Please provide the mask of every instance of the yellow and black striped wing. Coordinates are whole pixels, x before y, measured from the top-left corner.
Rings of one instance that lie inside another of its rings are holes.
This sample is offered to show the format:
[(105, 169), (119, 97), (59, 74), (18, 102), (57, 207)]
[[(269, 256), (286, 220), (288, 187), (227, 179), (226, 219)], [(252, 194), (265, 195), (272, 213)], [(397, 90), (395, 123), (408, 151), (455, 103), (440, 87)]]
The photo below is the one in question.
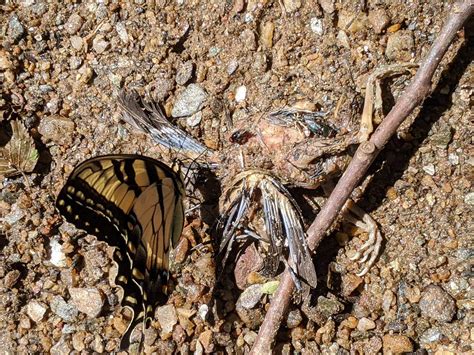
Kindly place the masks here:
[(183, 203), (184, 188), (181, 176), (163, 163), (153, 159), (137, 155), (108, 155), (89, 159), (76, 167), (58, 196), (56, 204), (61, 214), (71, 223), (115, 247), (114, 258), (118, 265), (116, 284), (124, 288), (123, 306), (130, 307), (134, 316), (122, 339), (121, 348), (127, 348), (130, 342), (130, 335), (136, 324), (148, 321), (156, 305), (165, 300), (169, 269), (169, 253), (171, 248), (177, 244), (182, 231), (184, 218)]

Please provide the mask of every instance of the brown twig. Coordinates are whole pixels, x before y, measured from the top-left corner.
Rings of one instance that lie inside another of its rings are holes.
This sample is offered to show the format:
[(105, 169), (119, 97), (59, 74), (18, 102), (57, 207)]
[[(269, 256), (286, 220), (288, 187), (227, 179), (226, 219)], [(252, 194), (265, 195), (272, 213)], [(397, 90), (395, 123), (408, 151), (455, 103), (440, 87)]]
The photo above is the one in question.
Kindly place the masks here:
[[(354, 189), (360, 182), (365, 175), (369, 167), (400, 125), (408, 116), (430, 93), (432, 78), (437, 67), (457, 33), (471, 16), (474, 11), (472, 0), (464, 0), (453, 4), (448, 18), (432, 48), (420, 66), (412, 82), (398, 100), (395, 105), (368, 141), (361, 144), (355, 153), (354, 157), (322, 209), (308, 230), (308, 243), (310, 248), (313, 252), (325, 235), (326, 230), (330, 227)], [(253, 355), (269, 353), (274, 339), (289, 305), (294, 286), (290, 273), (285, 271), (281, 279), (280, 285), (274, 296), (251, 352)]]

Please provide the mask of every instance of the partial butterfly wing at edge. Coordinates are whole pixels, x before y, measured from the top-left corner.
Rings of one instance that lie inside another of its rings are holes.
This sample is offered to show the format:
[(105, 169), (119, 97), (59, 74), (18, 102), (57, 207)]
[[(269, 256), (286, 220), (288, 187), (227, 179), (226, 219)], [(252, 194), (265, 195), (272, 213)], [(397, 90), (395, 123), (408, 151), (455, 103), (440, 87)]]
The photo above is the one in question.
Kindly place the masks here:
[(115, 247), (114, 258), (118, 266), (116, 284), (122, 287), (124, 291), (122, 305), (130, 308), (133, 314), (131, 322), (123, 336), (120, 348), (124, 349), (129, 347), (131, 332), (139, 322), (148, 323), (155, 306), (164, 300), (167, 288), (170, 249), (177, 244), (183, 227), (184, 216), (182, 199), (184, 194), (182, 178), (165, 164), (153, 159), (137, 155), (108, 155), (89, 159), (76, 167), (58, 196), (56, 204), (59, 211), (69, 222)]

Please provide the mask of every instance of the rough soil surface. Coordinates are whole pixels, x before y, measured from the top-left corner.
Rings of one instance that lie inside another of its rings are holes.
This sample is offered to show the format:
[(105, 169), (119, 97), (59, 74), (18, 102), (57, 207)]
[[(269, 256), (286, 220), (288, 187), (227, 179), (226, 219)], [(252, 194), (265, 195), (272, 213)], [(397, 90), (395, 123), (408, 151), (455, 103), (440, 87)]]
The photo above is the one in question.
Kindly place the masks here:
[[(41, 157), (33, 173), (0, 179), (0, 349), (12, 353), (103, 353), (115, 351), (129, 316), (119, 308), (121, 293), (114, 283), (115, 271), (108, 246), (64, 223), (54, 208), (55, 196), (76, 164), (95, 155), (114, 153), (138, 153), (169, 161), (172, 156), (121, 120), (115, 99), (122, 88), (133, 89), (162, 104), (168, 117), (211, 148), (221, 151), (229, 173), (238, 170), (230, 137), (237, 129), (253, 130), (263, 113), (302, 102), (308, 107), (328, 113), (327, 118), (341, 129), (351, 130), (361, 114), (367, 76), (374, 70), (388, 64), (420, 61), (435, 39), (449, 10), (446, 2), (353, 1), (255, 0), (201, 1), (193, 0), (83, 1), (54, 2), (26, 0), (0, 5), (0, 146), (7, 144), (12, 118), (21, 120), (33, 138)], [(358, 266), (350, 263), (348, 255), (366, 236), (345, 223), (321, 244), (315, 257), (320, 284), (305, 305), (294, 304), (278, 335), (275, 349), (284, 353), (354, 353), (447, 351), (452, 353), (469, 352), (474, 339), (471, 328), (473, 303), (470, 299), (469, 259), (471, 255), (474, 163), (472, 155), (472, 48), (466, 47), (467, 33), (460, 33), (437, 74), (433, 93), (387, 147), (373, 168), (358, 203), (376, 219), (386, 240), (380, 257), (367, 275), (356, 277)], [(230, 276), (216, 286), (212, 249), (205, 245), (190, 249), (208, 239), (213, 221), (189, 215), (183, 241), (176, 252), (172, 294), (167, 304), (157, 309), (152, 326), (145, 331), (144, 353), (247, 353), (255, 340), (274, 287), (252, 273), (246, 280), (253, 285), (240, 292)], [(385, 113), (410, 79), (404, 76), (389, 80), (383, 87)]]

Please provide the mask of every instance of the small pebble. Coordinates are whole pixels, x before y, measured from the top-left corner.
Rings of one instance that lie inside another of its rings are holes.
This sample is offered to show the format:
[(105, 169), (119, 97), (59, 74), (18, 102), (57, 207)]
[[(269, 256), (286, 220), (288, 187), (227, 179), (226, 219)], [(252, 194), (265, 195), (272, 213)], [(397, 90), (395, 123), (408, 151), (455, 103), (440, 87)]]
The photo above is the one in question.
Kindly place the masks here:
[(205, 321), (207, 316), (209, 312), (209, 308), (207, 304), (203, 304), (199, 307), (198, 312), (198, 314), (200, 318), (204, 321)]
[(256, 332), (252, 331), (248, 331), (244, 336), (244, 342), (251, 346), (254, 344), (257, 337), (258, 336)]
[(319, 0), (319, 3), (324, 12), (331, 14), (335, 11), (335, 7), (334, 0)]
[(449, 159), (450, 164), (454, 166), (459, 164), (459, 157), (458, 155), (454, 153), (450, 153), (448, 156), (448, 161)]
[(258, 329), (263, 322), (264, 318), (264, 314), (262, 310), (260, 308), (248, 309), (244, 308), (239, 304), (241, 303), (237, 303), (236, 307), (236, 311), (238, 315), (244, 324), (249, 328), (253, 330), (254, 330)]
[(240, 296), (237, 302), (239, 303), (241, 307), (248, 309), (254, 308), (259, 302), (262, 296), (261, 284), (256, 284), (250, 286), (244, 290)]
[(375, 33), (382, 33), (383, 30), (389, 25), (390, 21), (390, 19), (385, 9), (381, 8), (382, 9), (376, 9), (372, 11), (369, 12), (368, 19)]
[(20, 271), (15, 269), (8, 272), (3, 279), (4, 285), (7, 289), (9, 289), (15, 286), (21, 275)]
[(69, 60), (69, 65), (70, 69), (74, 70), (79, 68), (82, 65), (83, 61), (81, 57), (75, 56), (71, 56)]
[(414, 48), (414, 41), (413, 37), (412, 32), (406, 30), (402, 30), (392, 34), (388, 38), (385, 53), (388, 59), (393, 61), (402, 62), (407, 62), (412, 59), (412, 55)]
[(322, 19), (316, 18), (314, 17), (310, 19), (310, 27), (312, 32), (320, 36), (323, 35), (324, 32), (323, 27), (323, 23)]
[(362, 332), (365, 332), (372, 329), (375, 329), (376, 325), (374, 321), (368, 318), (364, 317), (359, 320), (357, 327), (358, 330)]
[(8, 70), (13, 69), (13, 64), (11, 56), (7, 51), (1, 50), (0, 51), (0, 70)]
[(96, 53), (100, 54), (107, 50), (109, 46), (109, 42), (104, 39), (103, 36), (99, 35), (95, 37), (93, 41), (92, 47)]
[(178, 97), (173, 107), (171, 114), (174, 118), (189, 116), (195, 113), (200, 110), (208, 95), (200, 85), (196, 84), (189, 84), (186, 88)]
[(344, 306), (342, 303), (335, 299), (331, 298), (327, 298), (323, 296), (319, 296), (317, 301), (317, 305), (316, 307), (317, 311), (321, 313), (324, 317), (329, 318), (329, 317), (339, 313), (343, 310), (344, 310)]
[(111, 83), (114, 87), (119, 88), (122, 86), (123, 77), (121, 75), (110, 72), (108, 75), (108, 77)]
[(382, 304), (382, 309), (386, 312), (388, 312), (395, 301), (395, 294), (390, 290), (386, 290), (383, 295)]
[(387, 28), (387, 33), (394, 33), (400, 30), (401, 26), (400, 22), (392, 25)]
[(55, 345), (51, 347), (50, 352), (51, 355), (61, 355), (70, 354), (72, 350), (71, 346), (70, 346), (69, 342), (66, 341), (64, 337), (61, 337), (61, 338)]
[(164, 335), (171, 334), (173, 330), (174, 325), (178, 322), (176, 311), (173, 305), (163, 305), (165, 306), (158, 307), (155, 312), (155, 316), (159, 323), (162, 331), (160, 332)]
[(273, 38), (275, 26), (270, 20), (269, 22), (267, 22), (262, 26), (260, 40), (264, 47), (268, 48), (272, 48), (273, 44)]
[(247, 92), (247, 88), (244, 86), (240, 86), (236, 89), (235, 94), (235, 100), (238, 104), (239, 103), (245, 100)]
[(449, 294), (440, 287), (435, 285), (430, 285), (423, 290), (421, 294), (421, 298), (419, 304), (422, 316), (428, 317), (436, 320), (442, 322), (450, 322), (453, 318), (456, 312), (456, 307), (454, 301)]
[(384, 353), (395, 353), (395, 354), (411, 352), (413, 351), (413, 345), (408, 337), (401, 335), (383, 335), (383, 347)]
[(59, 267), (65, 267), (67, 266), (66, 261), (66, 256), (63, 251), (62, 249), (62, 245), (59, 243), (57, 239), (54, 238), (50, 240), (50, 245), (51, 251), (50, 256), (50, 260), (49, 260), (54, 266)]
[(18, 17), (15, 13), (9, 18), (8, 24), (7, 35), (8, 40), (14, 43), (16, 43), (21, 40), (25, 33), (25, 30)]
[(69, 34), (72, 35), (76, 34), (82, 26), (83, 24), (83, 20), (81, 16), (80, 15), (75, 13), (71, 15), (64, 26), (64, 27)]
[(291, 329), (298, 327), (301, 323), (303, 319), (302, 316), (301, 311), (298, 309), (296, 309), (289, 312), (287, 318), (287, 326), (290, 330)]
[(123, 22), (119, 22), (115, 25), (115, 29), (121, 41), (125, 44), (126, 44), (129, 42), (129, 38), (127, 30)]
[(471, 193), (467, 193), (464, 198), (464, 202), (469, 205), (474, 206), (474, 192), (469, 192)]
[(412, 303), (418, 303), (421, 297), (421, 293), (420, 289), (416, 286), (412, 286), (414, 287), (409, 287), (406, 292), (406, 296), (409, 302)]
[(195, 127), (199, 125), (202, 119), (202, 112), (200, 111), (186, 118), (186, 123), (188, 127)]
[(67, 303), (61, 296), (55, 296), (51, 301), (50, 307), (53, 312), (65, 321), (67, 322), (71, 322), (75, 320), (78, 314), (78, 311), (76, 307), (72, 305)]
[(226, 70), (228, 75), (232, 75), (237, 69), (239, 64), (237, 60), (231, 60), (227, 66), (227, 68)]
[(182, 64), (179, 67), (177, 71), (176, 78), (176, 83), (179, 85), (185, 85), (191, 78), (193, 74), (194, 66), (193, 62), (191, 61), (187, 61)]
[(29, 318), (25, 316), (21, 316), (20, 320), (19, 321), (19, 326), (24, 329), (30, 329), (31, 327), (31, 322), (30, 318)]
[(19, 203), (14, 203), (11, 208), (11, 211), (3, 218), (3, 222), (6, 223), (11, 226), (15, 225), (18, 222), (22, 219), (23, 219), (25, 215), (25, 211), (17, 204)]
[(221, 49), (218, 47), (213, 46), (209, 48), (208, 55), (210, 57), (214, 57), (218, 55), (220, 53)]
[(149, 346), (153, 345), (158, 337), (158, 333), (155, 328), (151, 327), (149, 327), (144, 330), (144, 343)]
[(197, 341), (196, 344), (196, 348), (193, 355), (200, 355), (204, 354), (204, 349), (201, 343), (199, 342), (201, 341)]
[(158, 77), (151, 85), (154, 89), (153, 93), (153, 97), (155, 101), (160, 102), (164, 101), (169, 95), (171, 91), (174, 87), (174, 80), (168, 78)]
[(71, 36), (69, 40), (70, 40), (71, 45), (76, 51), (80, 51), (82, 49), (83, 43), (83, 39), (79, 36)]
[(428, 174), (432, 176), (435, 174), (436, 170), (434, 165), (430, 163), (431, 164), (428, 164), (422, 167), (423, 171), (424, 171)]
[(35, 322), (39, 322), (42, 321), (45, 314), (47, 310), (47, 306), (42, 303), (35, 300), (31, 300), (28, 304), (26, 310), (27, 315)]
[(75, 128), (74, 122), (69, 119), (63, 117), (59, 115), (50, 115), (52, 116), (47, 116), (42, 119), (38, 127), (38, 131), (42, 136), (42, 141), (45, 143), (51, 142), (60, 146), (70, 144), (73, 138), (72, 133)]
[(283, 0), (283, 4), (286, 11), (287, 12), (289, 13), (294, 12), (300, 8), (302, 4), (301, 0)]
[(81, 351), (85, 349), (85, 345), (84, 342), (86, 335), (87, 334), (83, 331), (81, 331), (73, 333), (72, 338), (72, 345), (75, 351)]
[(211, 330), (206, 330), (200, 334), (198, 340), (199, 338), (199, 341), (203, 347), (206, 353), (210, 353), (213, 352), (214, 348), (213, 343), (213, 334)]
[(356, 275), (352, 274), (347, 274), (343, 276), (342, 281), (342, 285), (343, 295), (348, 296), (350, 295), (362, 284), (363, 280), (362, 278)]
[(423, 344), (429, 344), (436, 343), (442, 340), (443, 336), (442, 332), (437, 328), (433, 327), (426, 330), (420, 337), (420, 343)]
[(69, 292), (71, 296), (71, 304), (77, 307), (79, 311), (86, 314), (90, 318), (94, 318), (98, 317), (102, 310), (104, 303), (104, 298), (102, 294), (98, 289), (92, 288), (70, 288)]

